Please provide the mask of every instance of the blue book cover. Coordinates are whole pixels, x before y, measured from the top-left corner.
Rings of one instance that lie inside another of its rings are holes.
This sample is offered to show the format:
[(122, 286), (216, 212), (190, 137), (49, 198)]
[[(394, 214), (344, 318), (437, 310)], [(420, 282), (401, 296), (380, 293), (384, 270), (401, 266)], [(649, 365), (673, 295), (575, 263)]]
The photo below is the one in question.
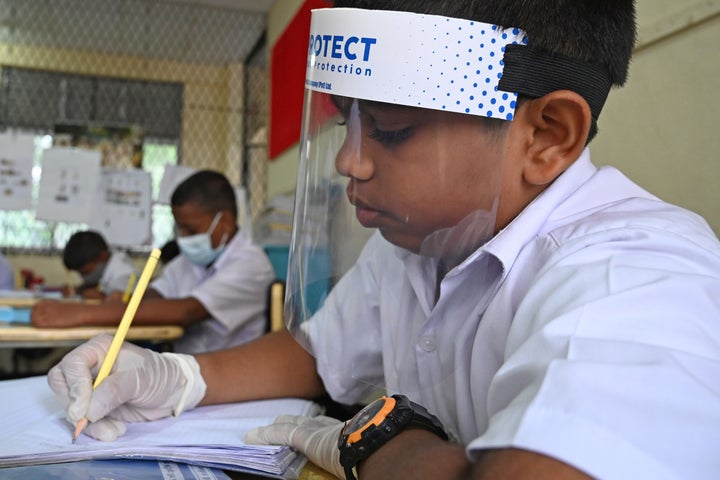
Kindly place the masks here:
[(119, 460), (92, 460), (52, 464), (5, 468), (0, 469), (0, 480), (25, 480), (32, 479), (55, 480), (199, 480), (230, 480), (229, 476), (219, 469), (173, 462), (157, 461), (117, 459)]

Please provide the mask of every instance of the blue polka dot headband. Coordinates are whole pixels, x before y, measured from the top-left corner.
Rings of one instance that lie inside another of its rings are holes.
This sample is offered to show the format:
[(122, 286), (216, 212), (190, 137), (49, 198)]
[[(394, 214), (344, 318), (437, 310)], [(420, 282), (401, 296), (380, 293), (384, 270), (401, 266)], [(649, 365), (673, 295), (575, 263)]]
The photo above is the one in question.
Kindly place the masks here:
[(604, 69), (591, 65), (534, 51), (527, 47), (528, 40), (525, 32), (516, 28), (506, 28), (475, 21), (406, 12), (337, 8), (313, 10), (306, 75), (306, 88), (315, 91), (361, 99), (512, 120), (518, 93), (537, 98), (555, 90), (566, 89), (575, 91), (587, 100), (595, 118), (599, 115), (610, 88), (610, 80)]

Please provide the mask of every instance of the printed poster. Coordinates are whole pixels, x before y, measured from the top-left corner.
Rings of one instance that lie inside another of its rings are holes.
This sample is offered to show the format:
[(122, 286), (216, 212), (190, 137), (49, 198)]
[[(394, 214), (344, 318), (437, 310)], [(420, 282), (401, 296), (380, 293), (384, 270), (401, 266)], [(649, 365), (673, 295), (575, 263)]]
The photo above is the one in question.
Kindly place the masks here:
[(135, 169), (102, 169), (99, 193), (89, 226), (91, 229), (99, 231), (112, 246), (126, 246), (149, 245), (151, 241), (151, 222), (152, 180), (149, 172)]
[(60, 147), (54, 147), (45, 151), (42, 158), (42, 174), (40, 179), (36, 218), (41, 220), (86, 223), (90, 221), (93, 207), (96, 201), (100, 184), (101, 152), (96, 150)]
[(31, 210), (33, 205), (32, 198), (32, 171), (34, 164), (34, 154), (35, 150), (34, 135), (30, 134), (0, 133), (0, 210)]

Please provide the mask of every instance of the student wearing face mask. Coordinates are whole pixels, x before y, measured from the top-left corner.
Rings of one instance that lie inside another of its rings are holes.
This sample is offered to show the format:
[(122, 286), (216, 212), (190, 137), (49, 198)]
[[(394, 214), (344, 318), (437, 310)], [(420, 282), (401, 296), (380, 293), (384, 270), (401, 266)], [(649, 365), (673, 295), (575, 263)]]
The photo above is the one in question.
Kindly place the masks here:
[[(137, 325), (182, 325), (186, 333), (173, 344), (175, 352), (194, 353), (218, 350), (240, 344), (256, 338), (264, 333), (266, 321), (266, 292), (274, 277), (272, 265), (263, 250), (252, 243), (238, 228), (236, 200), (233, 188), (225, 176), (215, 171), (203, 170), (195, 173), (178, 185), (170, 199), (180, 254), (164, 265), (160, 276), (151, 283), (141, 302), (133, 323)], [(54, 327), (88, 325), (116, 325), (125, 310), (123, 304), (81, 305), (44, 301), (33, 307), (31, 321), (36, 327)]]
[(110, 301), (120, 300), (130, 280), (140, 274), (126, 253), (120, 250), (111, 250), (105, 239), (99, 232), (88, 230), (75, 232), (69, 239), (63, 251), (63, 263), (68, 270), (78, 272), (82, 278), (82, 283), (75, 289), (83, 298), (106, 300)]

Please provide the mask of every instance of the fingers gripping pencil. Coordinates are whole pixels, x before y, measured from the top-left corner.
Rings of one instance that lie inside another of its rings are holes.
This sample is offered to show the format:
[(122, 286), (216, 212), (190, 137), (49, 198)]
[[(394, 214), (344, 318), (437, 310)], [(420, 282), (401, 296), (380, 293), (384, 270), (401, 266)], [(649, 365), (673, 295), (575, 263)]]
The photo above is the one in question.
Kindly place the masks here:
[[(119, 325), (93, 385), (93, 389), (97, 388), (100, 383), (107, 377), (113, 366), (129, 328), (137, 311), (139, 304), (151, 278), (160, 256), (160, 249), (157, 248), (152, 250), (131, 297), (128, 303)], [(76, 425), (72, 440), (74, 443), (89, 421), (85, 418), (81, 418)]]

